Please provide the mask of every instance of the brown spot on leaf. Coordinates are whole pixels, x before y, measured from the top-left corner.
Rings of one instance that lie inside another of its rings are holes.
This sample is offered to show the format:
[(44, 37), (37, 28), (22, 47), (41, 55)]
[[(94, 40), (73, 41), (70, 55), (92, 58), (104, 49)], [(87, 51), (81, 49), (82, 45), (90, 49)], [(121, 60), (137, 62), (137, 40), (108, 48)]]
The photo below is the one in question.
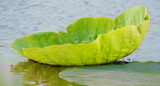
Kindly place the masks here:
[(105, 80), (106, 82), (107, 78), (101, 78), (103, 79), (99, 79), (104, 82)]
[(77, 75), (77, 77), (91, 77), (95, 75), (89, 75), (83, 76), (81, 75)]

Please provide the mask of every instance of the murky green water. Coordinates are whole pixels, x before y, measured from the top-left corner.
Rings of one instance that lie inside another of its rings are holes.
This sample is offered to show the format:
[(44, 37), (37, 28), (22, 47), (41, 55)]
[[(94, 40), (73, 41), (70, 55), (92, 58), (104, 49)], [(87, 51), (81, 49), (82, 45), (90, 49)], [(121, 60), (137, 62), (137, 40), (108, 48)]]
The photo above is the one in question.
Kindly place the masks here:
[[(127, 84), (127, 85), (134, 85), (136, 82), (147, 85), (148, 84), (146, 80), (153, 81), (148, 83), (151, 85), (156, 86), (160, 84), (157, 80), (159, 79), (159, 74), (157, 68), (159, 67), (160, 57), (160, 28), (159, 30), (160, 25), (159, 20), (160, 22), (160, 11), (159, 13), (160, 5), (160, 0), (33, 0), (0, 0), (0, 86), (77, 86), (78, 84), (87, 85), (93, 85), (93, 83), (98, 83), (105, 82), (99, 85), (105, 86), (116, 85), (115, 81), (123, 86)], [(110, 65), (102, 66), (104, 69), (103, 71), (98, 69), (102, 67), (100, 66), (92, 66), (87, 68), (87, 71), (96, 68), (95, 72), (91, 71), (92, 74), (99, 73), (99, 75), (96, 75), (96, 79), (92, 78), (93, 77), (89, 78), (89, 82), (84, 76), (86, 76), (88, 72), (83, 72), (79, 77), (80, 78), (75, 78), (74, 74), (80, 73), (82, 71), (78, 72), (73, 71), (73, 78), (70, 74), (62, 76), (59, 79), (58, 75), (60, 72), (64, 73), (69, 70), (75, 70), (68, 67), (66, 71), (63, 71), (67, 68), (61, 67), (55, 67), (41, 64), (30, 61), (14, 52), (9, 50), (8, 46), (16, 39), (24, 36), (32, 32), (43, 30), (52, 30), (56, 32), (61, 30), (65, 31), (65, 27), (75, 20), (82, 17), (98, 17), (102, 16), (111, 18), (115, 18), (117, 16), (126, 9), (130, 7), (138, 6), (139, 5), (146, 6), (151, 18), (151, 24), (149, 30), (146, 35), (143, 41), (137, 50), (133, 53), (125, 58), (123, 59), (126, 60), (129, 58), (133, 61), (145, 62), (148, 61), (155, 61), (152, 63), (144, 63), (148, 69), (143, 69), (143, 63), (136, 63), (126, 64), (121, 72), (121, 65)], [(107, 68), (112, 68), (116, 71), (110, 75), (103, 76), (103, 72), (108, 72)], [(129, 71), (124, 68), (134, 67), (133, 64), (140, 69), (142, 68), (142, 70), (135, 71), (131, 70)], [(118, 77), (128, 78), (129, 75), (131, 79), (122, 79)], [(148, 71), (151, 70), (153, 71), (145, 74), (144, 71)], [(142, 80), (137, 81), (136, 77)], [(81, 76), (85, 79), (80, 80)], [(108, 78), (109, 78), (109, 82), (106, 82)], [(103, 78), (102, 80), (95, 80)], [(147, 79), (147, 77), (151, 77)]]

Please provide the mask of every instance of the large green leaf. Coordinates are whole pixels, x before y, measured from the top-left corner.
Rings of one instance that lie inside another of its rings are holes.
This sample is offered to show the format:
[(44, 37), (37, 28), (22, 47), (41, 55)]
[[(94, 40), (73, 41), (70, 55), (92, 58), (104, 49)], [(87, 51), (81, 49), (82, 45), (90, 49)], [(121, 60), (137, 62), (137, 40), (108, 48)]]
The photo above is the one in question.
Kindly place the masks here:
[(12, 45), (10, 45), (10, 48), (14, 50), (20, 54), (24, 56), (24, 54), (22, 48), (41, 48), (52, 45), (59, 45), (69, 43), (75, 44), (80, 43), (87, 42), (91, 42), (96, 39), (99, 34), (102, 33), (100, 34), (106, 33), (112, 30), (113, 28), (113, 20), (108, 18), (102, 17), (97, 18), (93, 18), (87, 17), (89, 18), (83, 18), (79, 19), (71, 24), (67, 28), (68, 33), (61, 31), (58, 33), (56, 33), (52, 31), (41, 31), (30, 34), (28, 36), (17, 39), (16, 39)]
[(160, 62), (133, 62), (126, 64), (124, 64), (120, 62), (120, 63), (104, 65), (96, 66), (86, 66), (80, 67), (68, 68), (64, 70), (59, 73), (59, 77), (70, 82), (77, 83), (75, 84), (80, 84), (86, 86), (159, 86), (160, 84), (159, 79), (160, 81)]
[(52, 45), (61, 44), (65, 43), (66, 42), (70, 40), (66, 40), (67, 34), (64, 32), (54, 33), (56, 32), (50, 31), (40, 31), (38, 32), (32, 33), (25, 37), (20, 38), (15, 40), (13, 44), (9, 46), (11, 47), (10, 48), (14, 50), (19, 53), (19, 54), (24, 56), (24, 54), (22, 48), (41, 48)]
[(10, 47), (12, 49), (19, 53), (19, 54), (39, 62), (42, 63), (50, 64), (55, 65), (87, 65), (100, 64), (112, 62), (120, 59), (128, 55), (134, 51), (138, 46), (141, 42), (143, 38), (149, 27), (150, 21), (149, 15), (147, 15), (145, 7), (139, 6), (137, 7), (128, 9), (115, 19), (114, 21), (111, 19), (103, 17), (93, 18), (88, 17), (86, 18), (82, 18), (75, 21), (67, 27), (67, 32), (63, 32), (55, 33), (51, 31), (46, 31), (36, 32), (29, 35), (25, 37), (17, 39)]
[(115, 29), (116, 29), (129, 25), (133, 25), (137, 26), (139, 24), (143, 21), (147, 20), (147, 17), (145, 17), (147, 14), (146, 8), (141, 6), (136, 6), (138, 7), (130, 8), (128, 9), (121, 14), (116, 18), (114, 20), (114, 25)]
[(75, 44), (73, 43), (78, 43), (91, 42), (95, 40), (99, 34), (105, 34), (110, 31), (112, 31), (114, 27), (113, 20), (108, 18), (103, 17), (93, 18), (88, 17), (86, 18), (82, 18), (77, 20), (71, 24), (67, 27), (67, 31), (69, 35), (74, 42), (70, 42), (72, 43)]

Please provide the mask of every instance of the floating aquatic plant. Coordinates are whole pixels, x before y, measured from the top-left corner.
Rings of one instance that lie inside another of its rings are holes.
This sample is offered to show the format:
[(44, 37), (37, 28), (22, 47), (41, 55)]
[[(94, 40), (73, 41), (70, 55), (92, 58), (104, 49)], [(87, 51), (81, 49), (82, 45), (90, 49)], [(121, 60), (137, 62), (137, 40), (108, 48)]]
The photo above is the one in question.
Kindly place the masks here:
[(54, 65), (91, 65), (108, 63), (116, 61), (132, 53), (139, 45), (144, 37), (144, 36), (148, 29), (150, 24), (150, 19), (145, 7), (141, 6), (136, 6), (138, 7), (130, 8), (128, 9), (121, 14), (116, 18), (113, 20), (109, 18), (104, 17), (92, 18), (91, 17), (81, 18), (77, 20), (70, 24), (67, 28), (67, 32), (59, 31), (61, 32), (56, 33), (52, 31), (41, 31), (33, 33), (30, 34), (25, 37), (20, 38), (15, 40), (13, 44), (10, 45), (10, 48), (17, 52), (19, 54), (23, 56), (41, 63), (49, 64)]

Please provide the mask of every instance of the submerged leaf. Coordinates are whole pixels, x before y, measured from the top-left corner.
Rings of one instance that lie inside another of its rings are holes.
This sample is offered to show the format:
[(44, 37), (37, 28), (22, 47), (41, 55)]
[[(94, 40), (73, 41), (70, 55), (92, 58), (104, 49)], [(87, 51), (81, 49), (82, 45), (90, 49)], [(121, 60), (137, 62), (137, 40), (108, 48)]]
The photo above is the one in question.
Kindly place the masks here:
[[(112, 64), (96, 66), (88, 66), (78, 67), (68, 68), (64, 70), (59, 73), (59, 77), (70, 82), (76, 83), (79, 84), (86, 86), (159, 86), (160, 84), (159, 79), (160, 81), (160, 62), (132, 62), (128, 64)], [(83, 76), (87, 76), (92, 75), (92, 77), (77, 77), (77, 75)]]
[(62, 32), (57, 33), (50, 31), (42, 31), (33, 33), (28, 35), (28, 36), (17, 39), (14, 42), (10, 47), (12, 49), (19, 53), (21, 55), (36, 61), (43, 63), (54, 65), (86, 65), (101, 64), (116, 61), (128, 55), (134, 51), (138, 46), (141, 42), (143, 38), (149, 27), (150, 21), (149, 15), (147, 15), (145, 7), (141, 6), (136, 6), (138, 7), (128, 9), (116, 18), (113, 20), (105, 17), (91, 18), (92, 17), (82, 18), (75, 21), (67, 27), (67, 32)]

